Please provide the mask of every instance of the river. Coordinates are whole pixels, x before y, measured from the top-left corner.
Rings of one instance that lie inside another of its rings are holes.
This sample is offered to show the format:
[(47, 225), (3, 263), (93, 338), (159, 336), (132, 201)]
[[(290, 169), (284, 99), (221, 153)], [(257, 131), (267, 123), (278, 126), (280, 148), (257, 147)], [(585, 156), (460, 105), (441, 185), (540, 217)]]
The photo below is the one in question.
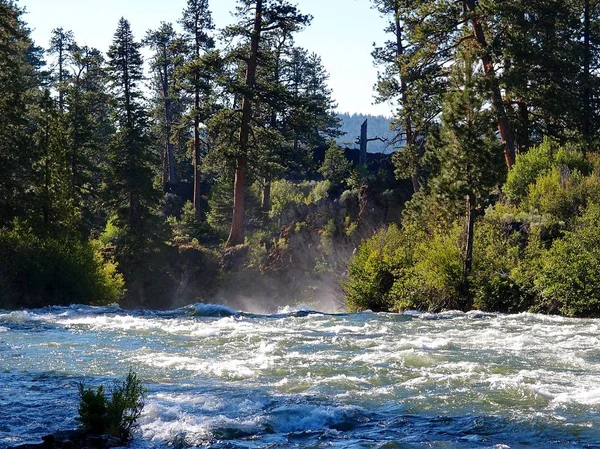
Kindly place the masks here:
[(145, 408), (131, 447), (136, 449), (200, 447), (223, 448), (377, 448), (385, 449), (458, 448), (514, 449), (519, 448), (600, 449), (600, 320), (570, 319), (529, 314), (511, 315), (451, 312), (440, 314), (325, 314), (303, 309), (285, 309), (275, 316), (242, 313), (220, 306), (198, 304), (173, 311), (125, 311), (120, 309), (77, 306), (0, 312), (0, 449), (15, 444), (39, 442), (42, 434), (77, 427), (78, 383), (108, 385), (133, 367), (149, 388)]

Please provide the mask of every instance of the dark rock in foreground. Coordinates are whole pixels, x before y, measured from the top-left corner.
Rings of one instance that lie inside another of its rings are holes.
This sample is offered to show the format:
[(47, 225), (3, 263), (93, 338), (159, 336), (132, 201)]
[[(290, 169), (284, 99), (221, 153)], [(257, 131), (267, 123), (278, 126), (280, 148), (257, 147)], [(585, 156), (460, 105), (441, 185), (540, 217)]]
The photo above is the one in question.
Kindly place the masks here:
[(8, 447), (8, 449), (107, 449), (124, 445), (121, 440), (109, 435), (91, 435), (83, 430), (66, 430), (42, 437), (43, 442), (35, 444), (26, 444)]

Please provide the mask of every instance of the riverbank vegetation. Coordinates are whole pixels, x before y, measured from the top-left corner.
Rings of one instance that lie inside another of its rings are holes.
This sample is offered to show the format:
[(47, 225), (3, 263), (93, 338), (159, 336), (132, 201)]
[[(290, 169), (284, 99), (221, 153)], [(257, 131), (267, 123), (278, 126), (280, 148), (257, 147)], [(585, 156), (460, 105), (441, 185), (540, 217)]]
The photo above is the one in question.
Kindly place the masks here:
[(589, 2), (552, 1), (550, 10), (540, 3), (462, 2), (458, 5), (441, 2), (398, 2), (382, 0), (375, 2), (381, 13), (390, 19), (391, 41), (373, 53), (382, 68), (378, 92), (384, 98), (396, 100), (400, 106), (396, 119), (399, 133), (407, 139), (405, 150), (396, 154), (397, 174), (412, 179), (415, 194), (406, 207), (401, 224), (383, 228), (363, 244), (349, 265), (349, 279), (345, 285), (350, 310), (397, 310), (413, 309), (437, 311), (445, 309), (554, 313), (572, 316), (599, 316), (598, 241), (599, 197), (598, 132), (600, 123), (597, 106), (598, 84), (592, 61), (597, 60), (596, 31), (600, 10)]
[[(274, 308), (285, 290), (285, 301), (317, 301), (325, 296), (338, 297), (341, 278), (348, 309), (381, 311), (467, 309), (507, 312), (530, 311), (578, 316), (600, 316), (598, 229), (600, 218), (600, 158), (598, 152), (600, 77), (595, 63), (600, 59), (600, 7), (588, 1), (515, 2), (439, 2), (376, 0), (370, 2), (388, 21), (389, 41), (374, 49), (373, 57), (381, 72), (374, 92), (378, 101), (394, 103), (391, 133), (384, 145), (394, 155), (366, 154), (368, 141), (383, 140), (366, 132), (357, 140), (362, 152), (335, 145), (342, 132), (320, 56), (296, 45), (293, 37), (311, 24), (312, 17), (285, 0), (239, 0), (235, 25), (215, 31), (208, 0), (187, 0), (178, 25), (163, 23), (137, 40), (127, 19), (120, 19), (107, 54), (80, 44), (70, 31), (56, 27), (46, 49), (35, 46), (19, 8), (13, 1), (0, 0), (0, 116), (0, 308), (79, 303), (165, 308), (201, 301), (237, 298), (231, 305), (245, 308), (252, 299), (261, 298), (257, 307)], [(141, 48), (151, 56), (144, 62)]]

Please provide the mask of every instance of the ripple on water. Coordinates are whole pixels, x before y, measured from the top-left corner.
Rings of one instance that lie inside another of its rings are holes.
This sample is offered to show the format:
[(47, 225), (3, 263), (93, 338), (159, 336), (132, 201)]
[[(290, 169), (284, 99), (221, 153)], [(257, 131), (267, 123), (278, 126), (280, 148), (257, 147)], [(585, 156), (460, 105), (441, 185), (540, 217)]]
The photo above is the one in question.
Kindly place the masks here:
[(371, 313), (328, 315), (304, 307), (283, 309), (274, 315), (252, 315), (219, 306), (199, 304), (168, 312), (138, 311), (80, 306), (0, 313), (0, 447), (19, 442), (36, 441), (43, 433), (76, 426), (77, 382), (83, 380), (92, 385), (109, 382), (132, 366), (149, 385), (149, 397), (133, 449), (193, 446), (221, 447), (466, 448), (511, 448), (526, 447), (584, 449), (597, 448), (600, 423), (600, 389), (596, 386), (600, 368), (599, 320), (579, 320), (530, 314), (507, 316), (479, 312), (399, 315)]

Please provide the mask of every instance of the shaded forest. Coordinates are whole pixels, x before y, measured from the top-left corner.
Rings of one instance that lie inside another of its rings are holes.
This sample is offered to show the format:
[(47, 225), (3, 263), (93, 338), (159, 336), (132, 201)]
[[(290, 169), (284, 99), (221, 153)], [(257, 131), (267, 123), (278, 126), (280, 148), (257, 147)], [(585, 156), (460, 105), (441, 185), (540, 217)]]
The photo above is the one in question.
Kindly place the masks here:
[[(367, 138), (371, 152), (383, 137), (389, 154), (365, 154), (338, 146), (345, 136), (320, 56), (296, 45), (293, 37), (311, 24), (312, 17), (287, 0), (238, 0), (234, 24), (218, 31), (213, 24), (208, 0), (188, 0), (177, 24), (164, 23), (138, 36), (124, 17), (118, 23), (107, 54), (80, 44), (71, 31), (56, 27), (44, 49), (33, 42), (19, 6), (10, 0), (0, 2), (0, 219), (0, 308), (78, 303), (167, 308), (197, 301), (239, 297), (237, 307), (253, 300), (271, 308), (285, 290), (285, 301), (341, 301), (342, 289), (350, 310), (477, 309), (508, 312), (531, 311), (579, 316), (600, 316), (600, 261), (598, 151), (600, 79), (600, 5), (588, 0), (505, 2), (462, 0), (458, 2), (375, 0), (370, 2), (388, 21), (389, 40), (375, 46), (372, 57), (380, 72), (374, 95), (377, 101), (395, 105), (388, 131), (373, 120)], [(149, 61), (142, 60), (142, 46), (150, 50)], [(144, 75), (144, 63), (150, 65), (150, 80)]]

